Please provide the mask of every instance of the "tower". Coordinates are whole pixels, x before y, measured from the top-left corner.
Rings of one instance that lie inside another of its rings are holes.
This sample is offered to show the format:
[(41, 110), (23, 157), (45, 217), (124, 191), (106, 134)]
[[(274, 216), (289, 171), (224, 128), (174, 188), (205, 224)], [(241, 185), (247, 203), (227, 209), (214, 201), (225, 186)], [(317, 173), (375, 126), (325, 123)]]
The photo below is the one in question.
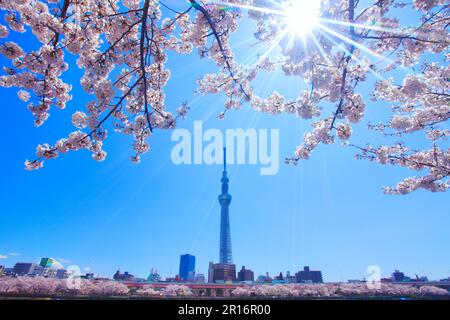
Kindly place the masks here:
[(220, 239), (220, 264), (232, 264), (232, 257), (231, 238), (229, 216), (229, 206), (231, 202), (232, 196), (228, 193), (229, 185), (229, 180), (227, 176), (226, 165), (226, 148), (224, 148), (224, 161), (223, 159), (224, 168), (222, 177), (221, 181), (222, 185), (221, 189), (222, 193), (218, 197), (221, 207)]

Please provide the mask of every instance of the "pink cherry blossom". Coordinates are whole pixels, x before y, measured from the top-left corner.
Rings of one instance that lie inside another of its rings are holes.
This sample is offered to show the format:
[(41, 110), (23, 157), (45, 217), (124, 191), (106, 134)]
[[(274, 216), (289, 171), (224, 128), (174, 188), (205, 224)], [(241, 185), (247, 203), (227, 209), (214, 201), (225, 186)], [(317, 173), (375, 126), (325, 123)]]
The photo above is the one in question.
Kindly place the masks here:
[[(33, 170), (42, 167), (42, 161), (55, 158), (61, 153), (85, 149), (91, 152), (93, 160), (102, 161), (107, 156), (102, 144), (110, 134), (106, 129), (110, 123), (115, 132), (132, 136), (131, 161), (139, 164), (142, 155), (150, 151), (150, 140), (155, 130), (169, 130), (177, 127), (177, 120), (187, 118), (189, 108), (186, 103), (167, 104), (167, 96), (177, 94), (166, 89), (172, 75), (178, 71), (170, 69), (168, 61), (180, 55), (197, 55), (199, 59), (209, 59), (215, 67), (203, 74), (199, 74), (197, 94), (225, 96), (221, 110), (217, 110), (218, 118), (225, 119), (229, 112), (236, 111), (247, 105), (256, 111), (274, 115), (286, 114), (311, 121), (312, 127), (286, 162), (296, 164), (313, 157), (313, 151), (321, 144), (332, 144), (339, 140), (359, 152), (355, 158), (406, 168), (415, 173), (396, 185), (384, 188), (387, 193), (404, 194), (421, 189), (437, 192), (448, 190), (450, 170), (447, 126), (450, 115), (450, 96), (449, 37), (450, 15), (446, 0), (383, 1), (372, 4), (354, 0), (322, 1), (318, 12), (320, 23), (301, 38), (291, 32), (285, 10), (294, 4), (294, 0), (270, 1), (263, 0), (185, 1), (184, 10), (175, 10), (163, 2), (150, 0), (70, 1), (0, 1), (0, 9), (4, 14), (5, 25), (0, 25), (0, 53), (11, 61), (0, 78), (0, 86), (20, 88), (18, 95), (33, 116), (35, 126), (42, 126), (55, 109), (64, 109), (72, 99), (72, 84), (66, 82), (65, 72), (71, 68), (81, 68), (80, 86), (92, 99), (83, 106), (78, 106), (72, 117), (72, 123), (78, 130), (53, 143), (43, 143), (37, 147), (36, 160), (26, 161), (26, 169)], [(363, 122), (369, 109), (382, 108), (391, 115), (370, 122), (367, 127), (380, 133), (379, 147), (351, 143), (356, 133), (355, 127)], [(254, 83), (265, 74), (296, 78), (298, 82), (297, 93), (292, 97), (269, 88), (262, 95)], [(232, 41), (237, 31), (242, 29), (252, 41), (253, 59), (242, 62)], [(31, 50), (20, 41), (15, 33), (26, 33), (25, 39), (32, 35), (36, 45)], [(418, 17), (417, 25), (411, 26), (410, 20), (392, 14), (401, 8), (407, 16)], [(245, 19), (253, 19), (253, 27), (239, 28)], [(428, 147), (417, 142), (421, 134), (428, 142)]]
[(23, 296), (67, 296), (71, 297), (78, 296), (101, 297), (110, 297), (125, 296), (129, 294), (129, 288), (119, 282), (108, 280), (91, 280), (79, 279), (80, 283), (79, 288), (69, 288), (65, 279), (48, 278), (38, 277), (0, 277), (0, 295)]

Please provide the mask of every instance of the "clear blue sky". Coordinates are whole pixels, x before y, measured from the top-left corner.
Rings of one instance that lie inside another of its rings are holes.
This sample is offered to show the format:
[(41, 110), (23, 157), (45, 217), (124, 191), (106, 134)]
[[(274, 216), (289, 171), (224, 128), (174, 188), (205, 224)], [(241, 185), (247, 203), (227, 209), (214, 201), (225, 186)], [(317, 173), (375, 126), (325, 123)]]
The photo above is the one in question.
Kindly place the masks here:
[[(0, 254), (7, 255), (0, 263), (10, 266), (19, 261), (37, 261), (41, 256), (61, 257), (82, 268), (89, 267), (96, 273), (111, 276), (119, 268), (145, 278), (153, 266), (165, 277), (178, 273), (179, 254), (190, 253), (197, 257), (197, 270), (207, 274), (208, 261), (218, 261), (220, 207), (216, 197), (220, 191), (221, 165), (174, 166), (170, 160), (171, 147), (170, 132), (158, 131), (150, 141), (152, 151), (143, 157), (141, 165), (133, 165), (129, 160), (132, 138), (111, 133), (104, 145), (108, 155), (106, 162), (97, 163), (84, 151), (65, 155), (56, 160), (46, 162), (43, 169), (33, 172), (24, 171), (24, 160), (33, 158), (35, 145), (45, 142), (52, 143), (73, 130), (70, 119), (74, 110), (84, 110), (84, 103), (91, 98), (83, 93), (78, 82), (81, 71), (73, 64), (64, 77), (74, 85), (74, 99), (65, 110), (54, 110), (44, 127), (33, 128), (31, 115), (17, 98), (15, 89), (0, 88), (1, 102), (4, 121), (0, 129), (0, 140), (3, 150), (0, 162)], [(382, 193), (381, 186), (394, 184), (411, 173), (406, 170), (353, 160), (354, 150), (336, 145), (317, 148), (311, 159), (297, 167), (281, 164), (279, 174), (274, 176), (260, 176), (258, 165), (234, 165), (229, 168), (230, 189), (233, 199), (230, 208), (233, 257), (238, 269), (243, 265), (254, 270), (256, 275), (265, 273), (296, 272), (305, 265), (322, 270), (326, 281), (336, 281), (364, 277), (367, 266), (374, 264), (381, 266), (383, 276), (387, 276), (395, 269), (400, 269), (412, 276), (416, 273), (437, 279), (450, 276), (450, 244), (449, 194), (420, 191), (407, 196), (389, 196)], [(307, 122), (288, 116), (274, 117), (257, 113), (245, 106), (241, 111), (230, 112), (224, 122), (215, 117), (222, 109), (222, 96), (198, 98), (194, 95), (195, 81), (202, 73), (215, 70), (210, 62), (200, 61), (195, 55), (178, 57), (171, 53), (170, 60), (173, 75), (167, 90), (168, 105), (175, 107), (185, 100), (190, 101), (192, 109), (187, 120), (180, 122), (180, 127), (192, 130), (194, 120), (204, 120), (204, 128), (280, 128), (280, 157), (290, 156), (310, 126)], [(384, 140), (365, 131), (367, 121), (387, 117), (387, 105), (371, 103), (363, 123), (355, 129), (354, 141), (361, 144), (369, 141), (375, 145)], [(265, 75), (257, 83), (260, 94), (269, 93), (274, 89), (293, 95), (302, 87), (294, 80)], [(234, 40), (241, 60), (249, 57), (249, 26), (244, 26)], [(17, 41), (27, 48), (33, 48), (32, 36), (28, 35)], [(0, 66), (8, 62), (1, 56)], [(368, 94), (367, 88), (362, 87), (362, 92)], [(9, 256), (14, 251), (20, 256)]]

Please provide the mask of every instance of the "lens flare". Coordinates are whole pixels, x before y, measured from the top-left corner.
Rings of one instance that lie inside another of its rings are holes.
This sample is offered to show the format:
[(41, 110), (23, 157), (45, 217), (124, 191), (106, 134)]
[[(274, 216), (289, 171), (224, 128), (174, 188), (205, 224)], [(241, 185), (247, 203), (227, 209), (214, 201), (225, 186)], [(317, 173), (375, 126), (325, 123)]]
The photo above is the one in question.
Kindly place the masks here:
[(304, 37), (315, 29), (319, 23), (319, 18), (321, 6), (320, 0), (293, 0), (290, 4), (286, 6), (285, 11), (288, 27), (291, 33), (301, 37)]

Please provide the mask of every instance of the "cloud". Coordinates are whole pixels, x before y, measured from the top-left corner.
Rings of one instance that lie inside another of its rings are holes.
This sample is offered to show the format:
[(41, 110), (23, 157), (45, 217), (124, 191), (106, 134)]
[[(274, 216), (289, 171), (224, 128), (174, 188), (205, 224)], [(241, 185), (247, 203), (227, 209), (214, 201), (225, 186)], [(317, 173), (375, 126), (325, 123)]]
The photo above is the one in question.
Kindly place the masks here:
[(91, 272), (91, 267), (87, 266), (89, 267), (85, 267), (84, 270), (85, 271), (89, 272), (90, 270)]
[(55, 259), (57, 260), (61, 263), (69, 263), (72, 261), (59, 257)]
[(0, 254), (0, 259), (7, 259), (7, 256), (5, 255)]
[(19, 253), (13, 252), (8, 254), (11, 256), (18, 256), (21, 254)]

